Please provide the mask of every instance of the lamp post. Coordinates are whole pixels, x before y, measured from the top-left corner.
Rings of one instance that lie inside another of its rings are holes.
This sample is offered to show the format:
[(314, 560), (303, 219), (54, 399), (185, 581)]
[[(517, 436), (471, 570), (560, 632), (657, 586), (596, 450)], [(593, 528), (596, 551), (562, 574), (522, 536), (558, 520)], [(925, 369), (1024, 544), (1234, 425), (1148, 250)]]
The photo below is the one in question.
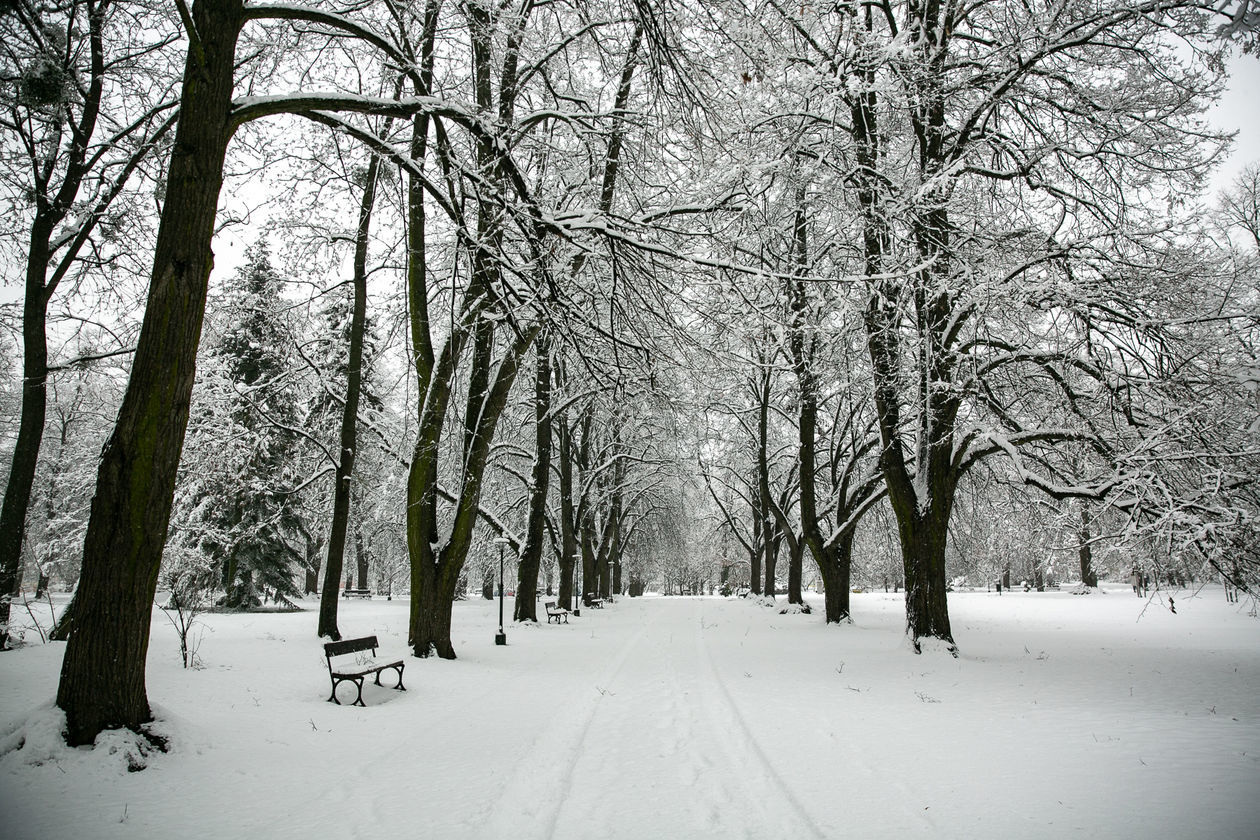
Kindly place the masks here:
[(577, 584), (574, 588), (577, 590), (578, 594), (574, 604), (573, 615), (580, 618), (581, 612), (582, 596), (580, 587), (581, 573), (581, 566), (579, 558), (574, 557), (573, 561), (574, 569), (574, 576)]
[(495, 645), (506, 645), (506, 636), (504, 628), (504, 545), (509, 542), (507, 538), (503, 537), (498, 537), (493, 540), (498, 545), (500, 561), (499, 590), (499, 628), (495, 638)]

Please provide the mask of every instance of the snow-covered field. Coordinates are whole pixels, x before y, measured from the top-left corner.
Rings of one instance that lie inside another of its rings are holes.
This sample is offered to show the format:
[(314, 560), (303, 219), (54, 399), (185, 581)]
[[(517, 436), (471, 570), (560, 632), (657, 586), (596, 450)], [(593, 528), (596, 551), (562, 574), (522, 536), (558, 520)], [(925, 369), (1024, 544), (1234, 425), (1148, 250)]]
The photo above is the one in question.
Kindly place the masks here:
[[(739, 599), (626, 598), (602, 611), (586, 610), (568, 626), (508, 627), (508, 647), (493, 646), (498, 606), (479, 600), (455, 605), (456, 662), (408, 660), (405, 693), (369, 686), (366, 708), (333, 705), (314, 613), (207, 615), (199, 670), (182, 670), (171, 626), (156, 615), (149, 655), (149, 695), (173, 751), (149, 757), (146, 771), (127, 772), (127, 739), (115, 733), (94, 751), (66, 749), (56, 738), (55, 688), (63, 646), (37, 645), (0, 656), (0, 836), (8, 838), (286, 838), (339, 837), (504, 838), (1197, 838), (1260, 837), (1260, 622), (1213, 590), (1176, 599), (1176, 614), (1114, 586), (1104, 595), (955, 593), (950, 612), (963, 656), (912, 655), (903, 641), (901, 596), (881, 593), (854, 596), (855, 625), (828, 629), (817, 615), (784, 615)], [(341, 603), (341, 628), (347, 636), (377, 634), (388, 653), (404, 654), (407, 602), (354, 601)]]

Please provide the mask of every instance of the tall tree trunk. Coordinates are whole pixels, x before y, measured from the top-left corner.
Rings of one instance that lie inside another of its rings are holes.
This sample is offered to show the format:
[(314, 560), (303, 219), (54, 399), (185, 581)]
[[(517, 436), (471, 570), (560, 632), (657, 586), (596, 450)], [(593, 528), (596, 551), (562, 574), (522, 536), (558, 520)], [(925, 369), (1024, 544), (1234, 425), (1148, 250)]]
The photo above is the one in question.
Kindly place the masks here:
[(540, 563), (544, 547), (545, 533), (546, 504), (550, 483), (552, 438), (551, 395), (552, 373), (549, 342), (544, 335), (536, 345), (535, 389), (535, 457), (531, 473), (529, 506), (526, 536), (520, 559), (513, 616), (515, 621), (537, 621), (537, 586)]
[[(370, 160), (360, 204), (356, 232), (352, 282), (353, 298), (348, 350), (346, 392), (341, 421), (339, 454), (335, 474), (333, 511), (325, 570), (325, 578), (317, 627), (317, 637), (337, 640), (341, 638), (337, 623), (339, 601), (337, 585), (342, 572), (352, 490), (353, 471), (357, 452), (357, 423), (362, 384), (363, 347), (366, 327), (367, 259), (371, 218), (373, 210), (380, 163), (375, 154)], [(361, 566), (359, 588), (365, 588), (366, 572)]]
[(583, 490), (578, 505), (577, 517), (579, 546), (581, 555), (580, 598), (583, 606), (589, 606), (591, 595), (597, 591), (597, 572), (595, 524), (595, 482), (591, 480), (591, 457), (593, 426), (593, 409), (589, 405), (583, 409), (579, 422), (582, 436), (577, 451), (578, 478)]
[[(907, 632), (917, 653), (924, 637), (938, 638), (956, 655), (948, 614), (945, 569), (948, 519), (953, 506), (957, 477), (952, 461), (954, 428), (960, 400), (953, 384), (954, 361), (950, 346), (952, 305), (948, 282), (951, 269), (950, 226), (942, 187), (918, 196), (910, 228), (922, 269), (902, 280), (884, 277), (884, 260), (890, 249), (887, 217), (881, 194), (880, 147), (873, 68), (880, 58), (859, 56), (860, 73), (867, 84), (850, 103), (857, 168), (857, 196), (862, 215), (865, 271), (872, 284), (864, 317), (881, 441), (880, 465), (897, 523), (905, 577)], [(916, 101), (911, 119), (917, 144), (921, 183), (936, 184), (944, 159), (945, 118), (942, 82), (946, 52), (939, 3), (912, 8), (909, 48), (922, 70), (907, 82)], [(898, 332), (907, 320), (918, 333), (913, 364), (919, 379), (915, 394), (916, 450), (911, 461), (903, 435), (901, 363), (903, 354)], [(915, 317), (905, 320), (902, 302), (913, 304)], [(870, 10), (865, 25), (871, 28)]]
[(26, 522), (46, 419), (47, 392), (46, 294), (44, 281), (49, 261), (48, 244), (53, 226), (43, 217), (38, 217), (32, 227), (23, 313), (23, 378), (19, 428), (0, 514), (0, 650), (7, 649), (11, 602), (19, 581)]
[(765, 582), (760, 594), (773, 600), (776, 594), (775, 571), (780, 540), (780, 530), (773, 520), (772, 506), (773, 502), (769, 484), (768, 441), (768, 420), (771, 391), (772, 374), (768, 360), (763, 358), (760, 373), (760, 380), (757, 384), (758, 412), (757, 468), (758, 482), (758, 515), (761, 525), (763, 555), (762, 560)]
[(167, 190), (158, 233), (148, 300), (128, 384), (113, 432), (104, 447), (84, 545), (83, 567), (75, 609), (75, 629), (66, 646), (56, 703), (67, 713), (67, 741), (73, 745), (91, 743), (105, 727), (137, 728), (151, 719), (145, 685), (145, 667), (152, 606), (187, 420), (212, 258), (211, 246), (226, 149), (233, 130), (230, 118), (236, 42), (244, 15), (241, 0), (199, 0), (193, 11), (200, 49), (190, 49), (185, 68), (180, 117), (168, 171)]
[(560, 568), (560, 581), (558, 599), (559, 606), (572, 610), (575, 588), (574, 575), (578, 557), (578, 547), (574, 517), (573, 478), (573, 457), (571, 433), (566, 414), (561, 413), (557, 418), (558, 453), (560, 460), (559, 470), (561, 547)]
[(760, 596), (762, 591), (761, 568), (761, 563), (763, 552), (763, 544), (766, 538), (764, 531), (765, 522), (755, 500), (752, 505), (753, 513), (753, 542), (749, 551), (750, 561), (750, 575), (749, 586), (751, 595)]

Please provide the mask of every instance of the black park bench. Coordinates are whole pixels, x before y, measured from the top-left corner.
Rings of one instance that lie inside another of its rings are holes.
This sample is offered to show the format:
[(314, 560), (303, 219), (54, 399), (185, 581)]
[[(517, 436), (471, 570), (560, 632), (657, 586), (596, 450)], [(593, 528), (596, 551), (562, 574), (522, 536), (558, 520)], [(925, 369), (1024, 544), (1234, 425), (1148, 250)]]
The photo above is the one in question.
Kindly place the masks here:
[[(357, 686), (358, 694), (354, 705), (365, 706), (362, 697), (362, 690), (366, 676), (374, 674), (376, 685), (381, 685), (380, 672), (394, 668), (397, 674), (396, 690), (405, 691), (405, 687), (402, 683), (402, 677), (405, 664), (403, 660), (384, 662), (376, 660), (377, 636), (370, 636), (361, 638), (326, 643), (324, 647), (332, 685), (332, 692), (329, 698), (330, 702), (341, 704), (336, 695), (337, 688), (341, 682), (352, 682)], [(355, 662), (347, 662), (334, 666), (332, 658), (371, 650), (372, 657), (356, 657)]]
[(369, 589), (362, 589), (348, 588), (343, 590), (342, 597), (346, 598), (355, 597), (368, 599), (372, 599), (372, 591)]
[(545, 607), (548, 623), (554, 618), (557, 624), (561, 623), (562, 618), (566, 624), (570, 610), (557, 606), (555, 601), (545, 603)]

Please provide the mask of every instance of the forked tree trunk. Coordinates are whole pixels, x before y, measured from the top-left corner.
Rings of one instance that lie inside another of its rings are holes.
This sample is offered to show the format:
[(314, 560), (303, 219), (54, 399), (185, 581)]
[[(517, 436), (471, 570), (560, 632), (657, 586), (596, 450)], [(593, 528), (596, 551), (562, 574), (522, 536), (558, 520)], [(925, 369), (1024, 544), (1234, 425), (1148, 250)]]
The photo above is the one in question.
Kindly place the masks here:
[(244, 15), (241, 0), (199, 0), (193, 12), (201, 49), (190, 50), (186, 61), (179, 122), (169, 164), (166, 195), (157, 238), (148, 299), (129, 380), (114, 429), (103, 450), (85, 541), (82, 573), (75, 608), (75, 629), (66, 647), (56, 702), (67, 715), (67, 741), (73, 745), (92, 743), (103, 728), (138, 727), (152, 719), (145, 687), (145, 668), (152, 607), (188, 416), (212, 257), (211, 246), (226, 149), (232, 133), (230, 117), (236, 42)]

